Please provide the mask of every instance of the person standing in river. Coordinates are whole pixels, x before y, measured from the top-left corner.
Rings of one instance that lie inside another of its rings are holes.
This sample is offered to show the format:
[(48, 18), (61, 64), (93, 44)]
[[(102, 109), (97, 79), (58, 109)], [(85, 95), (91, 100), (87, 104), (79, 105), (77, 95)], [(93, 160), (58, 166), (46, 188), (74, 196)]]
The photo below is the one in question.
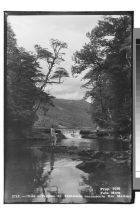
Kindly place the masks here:
[(53, 124), (51, 127), (51, 145), (54, 146), (55, 146), (57, 141), (57, 137), (55, 131)]

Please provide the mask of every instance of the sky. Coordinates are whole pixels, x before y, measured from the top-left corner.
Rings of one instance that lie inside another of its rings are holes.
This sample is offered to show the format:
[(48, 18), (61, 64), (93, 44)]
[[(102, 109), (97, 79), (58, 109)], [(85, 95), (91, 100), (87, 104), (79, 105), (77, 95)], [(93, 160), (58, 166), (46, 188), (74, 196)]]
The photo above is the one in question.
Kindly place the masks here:
[[(71, 77), (65, 78), (63, 84), (51, 85), (45, 89), (49, 92), (49, 93), (57, 98), (76, 100), (82, 99), (85, 93), (85, 90), (80, 88), (84, 81), (81, 81), (82, 75), (77, 78), (73, 78), (71, 74), (71, 66), (73, 65), (72, 56), (76, 50), (80, 50), (85, 43), (88, 43), (88, 38), (86, 37), (86, 33), (91, 31), (97, 24), (99, 20), (104, 17), (100, 15), (44, 15), (38, 16), (33, 15), (31, 16), (8, 16), (8, 22), (10, 22), (13, 30), (16, 35), (18, 47), (24, 47), (28, 51), (34, 52), (34, 44), (38, 44), (45, 48), (51, 49), (50, 44), (50, 39), (57, 39), (66, 42), (68, 45), (68, 49), (64, 49), (66, 54), (64, 57), (65, 61), (59, 66), (64, 67), (69, 73)], [(42, 71), (47, 74), (47, 66), (42, 62)]]

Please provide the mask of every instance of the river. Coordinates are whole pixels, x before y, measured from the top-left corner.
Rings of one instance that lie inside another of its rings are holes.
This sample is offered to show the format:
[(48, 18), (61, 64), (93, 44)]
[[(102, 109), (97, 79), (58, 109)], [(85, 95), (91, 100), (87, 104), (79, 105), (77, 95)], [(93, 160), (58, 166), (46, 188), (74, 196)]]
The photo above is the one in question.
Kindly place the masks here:
[[(28, 203), (32, 202), (59, 203), (81, 203), (104, 202), (126, 202), (130, 200), (131, 194), (130, 174), (120, 174), (116, 175), (103, 170), (87, 173), (77, 168), (77, 165), (83, 162), (83, 159), (76, 153), (69, 153), (68, 150), (76, 147), (79, 150), (88, 150), (112, 152), (121, 151), (122, 146), (121, 142), (109, 140), (89, 139), (82, 139), (78, 130), (72, 130), (62, 130), (63, 133), (68, 139), (63, 139), (57, 142), (57, 152), (46, 144), (46, 141), (37, 141), (30, 143), (29, 142), (25, 143), (17, 142), (9, 148), (6, 154), (6, 162), (5, 175), (6, 179), (5, 186), (5, 197), (8, 202), (19, 202)], [(122, 198), (115, 197), (115, 199), (110, 198), (98, 197), (101, 186), (105, 188), (110, 187), (121, 187), (121, 194), (130, 196)], [(66, 150), (58, 150), (62, 147), (67, 148)]]

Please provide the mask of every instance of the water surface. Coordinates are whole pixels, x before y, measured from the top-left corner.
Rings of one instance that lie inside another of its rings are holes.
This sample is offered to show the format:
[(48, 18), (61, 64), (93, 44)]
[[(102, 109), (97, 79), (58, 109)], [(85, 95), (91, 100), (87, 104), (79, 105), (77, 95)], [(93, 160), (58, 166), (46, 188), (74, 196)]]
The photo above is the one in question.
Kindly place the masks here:
[[(35, 202), (58, 203), (66, 203), (109, 202), (126, 201), (131, 199), (129, 198), (122, 198), (121, 200), (117, 198), (114, 199), (94, 198), (100, 194), (100, 186), (104, 187), (121, 186), (121, 193), (125, 195), (130, 195), (131, 191), (130, 182), (130, 174), (118, 174), (117, 177), (114, 173), (110, 174), (105, 170), (95, 171), (91, 173), (87, 173), (75, 167), (83, 161), (78, 154), (71, 154), (67, 151), (63, 152), (54, 152), (53, 148), (47, 146), (47, 141), (40, 141), (35, 142), (23, 144), (19, 143), (10, 147), (7, 157), (6, 172), (6, 189), (5, 193), (6, 199), (10, 202)], [(66, 146), (69, 148), (76, 147), (81, 150), (92, 149), (96, 151), (121, 151), (122, 147), (121, 143), (114, 141), (110, 140), (88, 139), (82, 139), (78, 130), (73, 131), (65, 131), (65, 135), (69, 138), (57, 142), (57, 147), (62, 146)]]

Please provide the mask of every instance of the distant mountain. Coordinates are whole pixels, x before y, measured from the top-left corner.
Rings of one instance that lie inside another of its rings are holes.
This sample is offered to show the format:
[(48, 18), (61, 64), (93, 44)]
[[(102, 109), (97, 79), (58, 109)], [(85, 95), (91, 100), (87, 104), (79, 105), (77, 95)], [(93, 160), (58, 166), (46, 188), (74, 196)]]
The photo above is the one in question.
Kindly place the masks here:
[(45, 114), (43, 107), (44, 107), (44, 105), (39, 109), (37, 113), (38, 119), (35, 123), (35, 127), (49, 127), (53, 124), (60, 128), (65, 128), (63, 127), (70, 128), (86, 127), (85, 128), (91, 127), (95, 127), (92, 122), (90, 112), (90, 104), (87, 102), (83, 100), (73, 100), (59, 99), (55, 99), (54, 102), (55, 107), (49, 107), (49, 112), (48, 110)]

